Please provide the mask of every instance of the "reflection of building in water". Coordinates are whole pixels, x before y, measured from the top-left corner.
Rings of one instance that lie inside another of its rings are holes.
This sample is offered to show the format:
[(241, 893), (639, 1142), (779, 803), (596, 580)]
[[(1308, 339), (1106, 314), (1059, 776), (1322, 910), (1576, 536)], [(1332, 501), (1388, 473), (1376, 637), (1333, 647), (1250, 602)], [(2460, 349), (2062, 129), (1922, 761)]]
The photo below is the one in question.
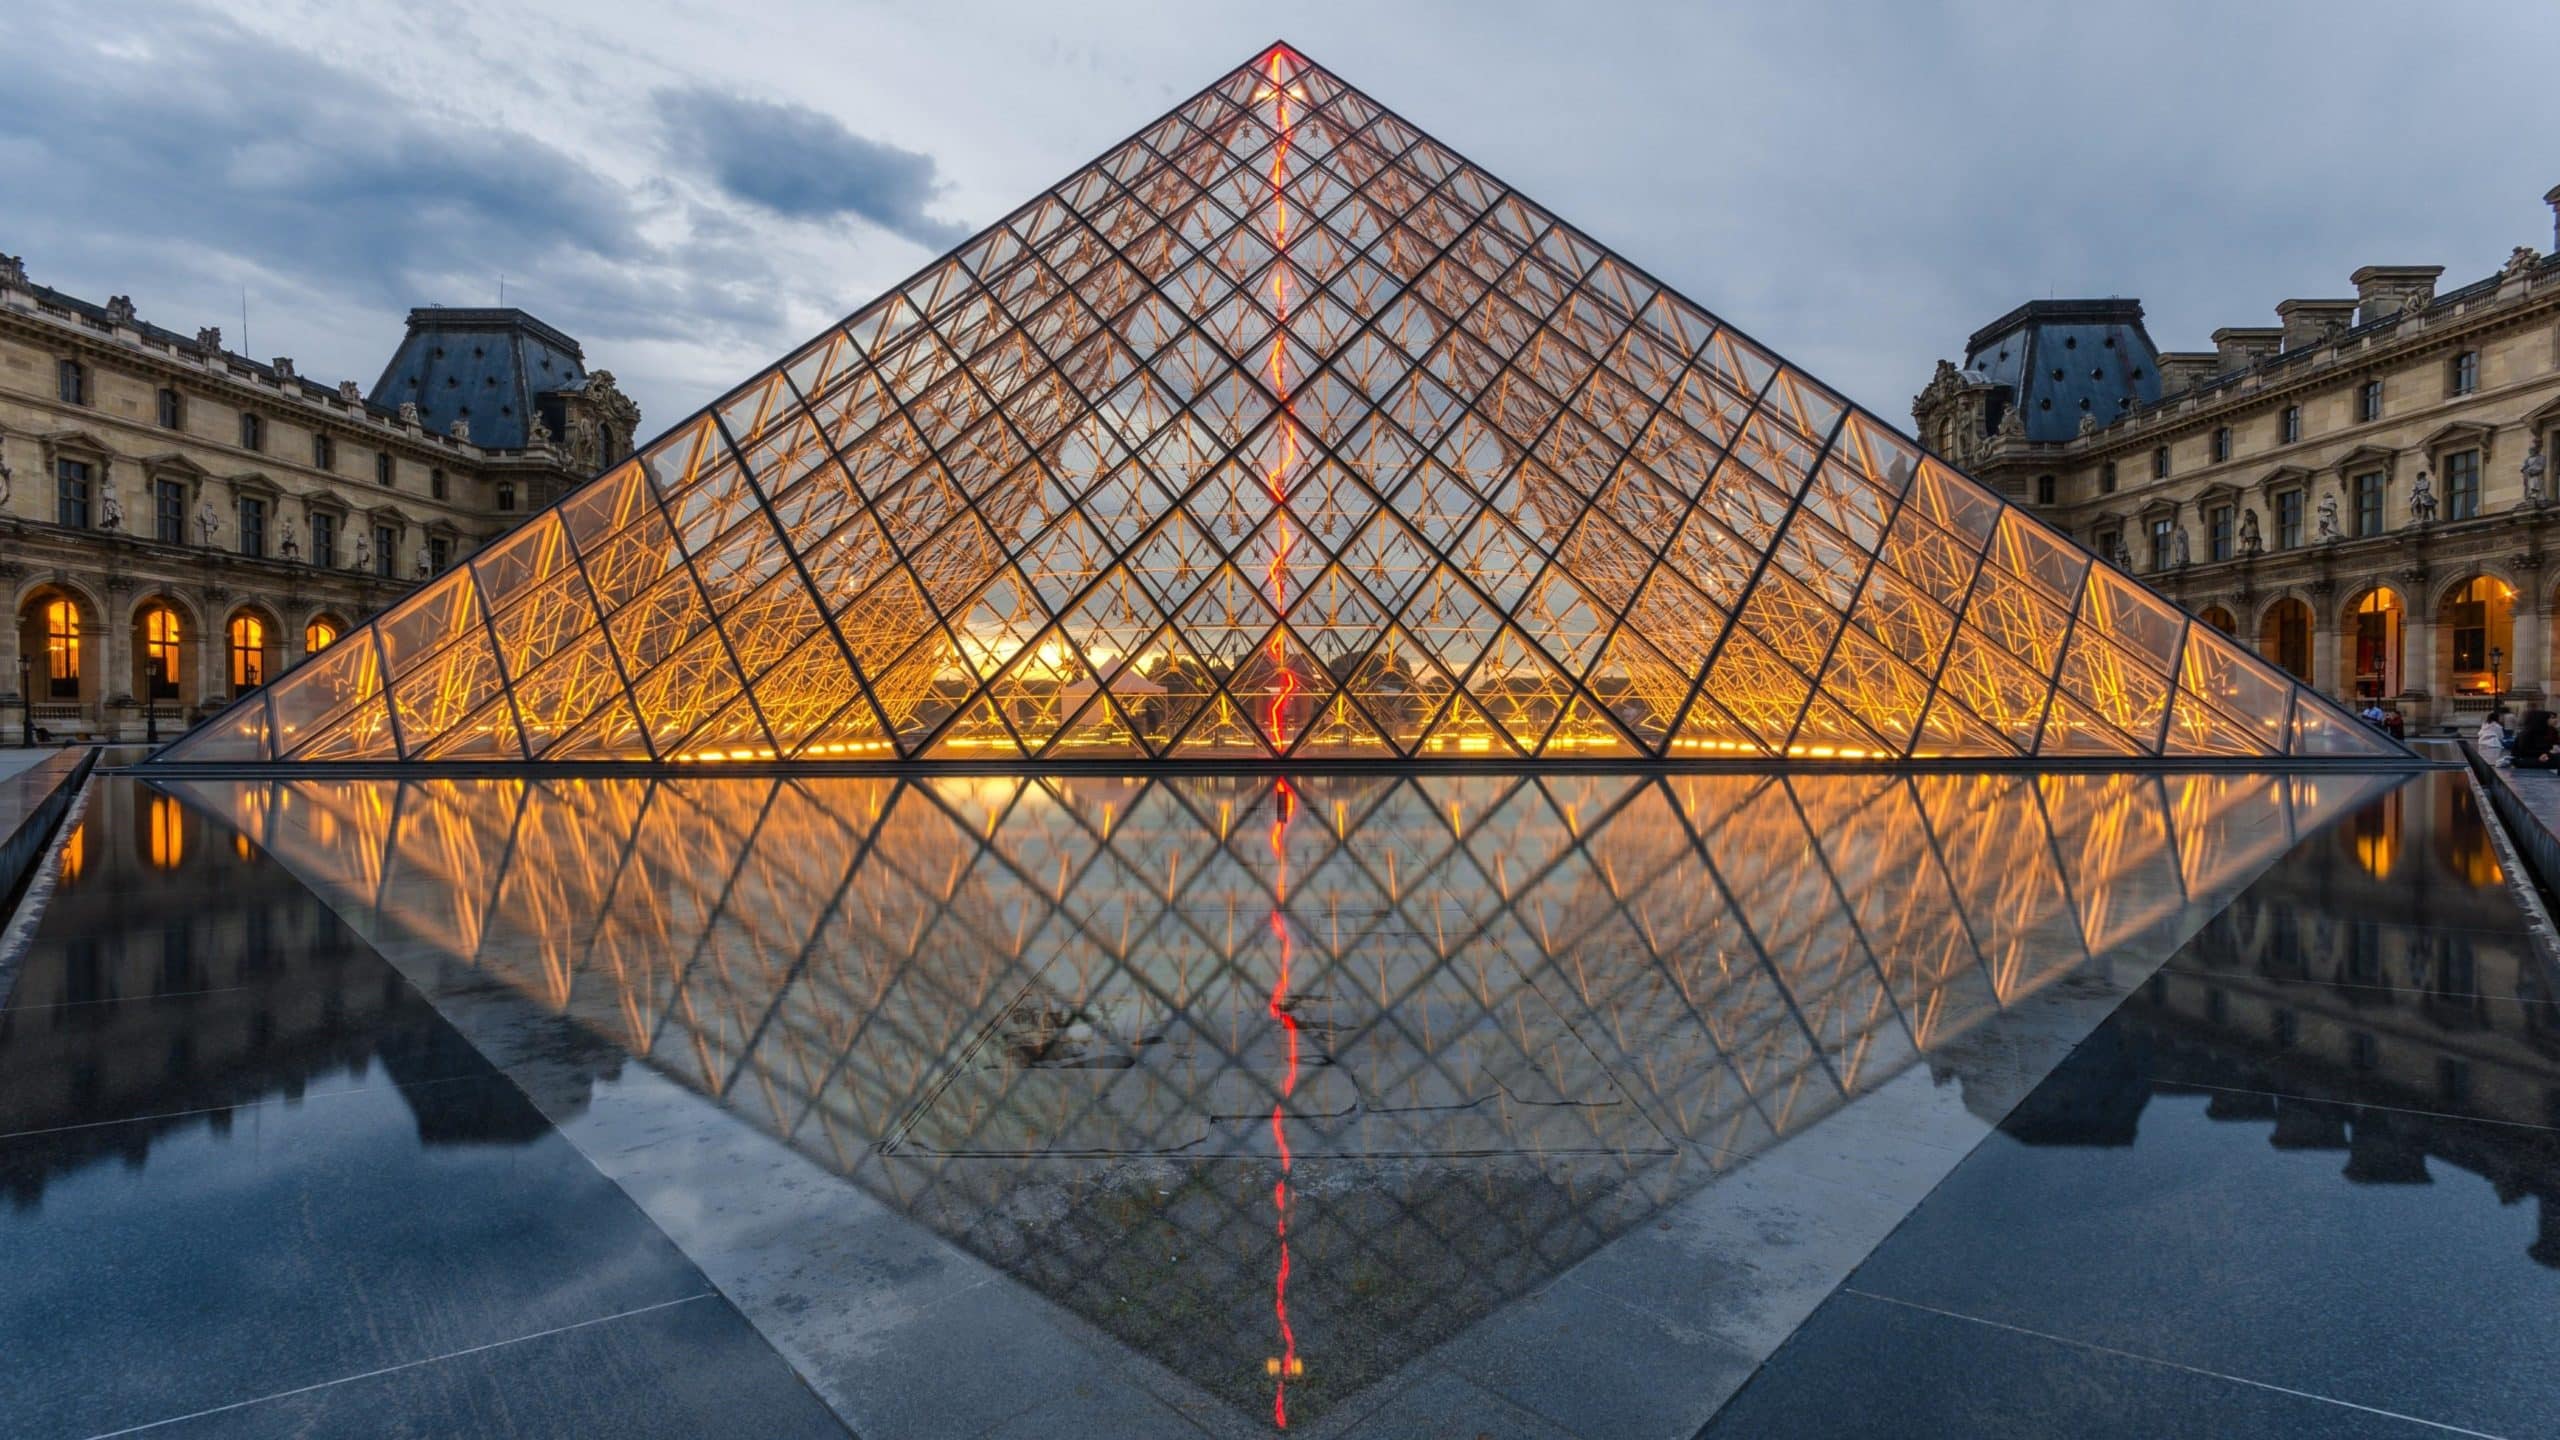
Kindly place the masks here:
[(2142, 1108), (2154, 1093), (2207, 1093), (2212, 1118), (2265, 1124), (2276, 1148), (2339, 1150), (2348, 1182), (2425, 1183), (2431, 1159), (2484, 1176), (2504, 1203), (2533, 1198), (2540, 1218), (2533, 1259), (2560, 1268), (2560, 1092), (2560, 995), (2529, 937), (2516, 931), (2493, 855), (2464, 785), (2411, 785), (2368, 807), (2271, 873), (2207, 925), (2176, 963), (2156, 974), (2004, 1127), (2027, 1143), (2131, 1144)]
[[(1290, 1321), (1304, 1369), (1288, 1386), (1301, 1419), (1576, 1260), (1662, 1205), (2064, 976), (2098, 971), (2131, 985), (2225, 897), (2317, 823), (2397, 780), (2381, 777), (2014, 775), (1655, 777), (1599, 774), (1298, 779), (1281, 886), (1268, 777), (183, 781), (178, 791), (240, 822), (397, 962), (473, 966), (619, 1044), (1236, 1403), (1269, 1407), (1278, 1140), (1289, 1146)], [(1271, 1023), (1286, 936), (1289, 1027)]]
[[(138, 1165), (161, 1136), (203, 1125), (220, 1134), (232, 1124), (231, 1106), (274, 1096), (298, 1103), (309, 1089), (356, 1082), (377, 1063), (394, 1083), (449, 1074), (460, 1041), (424, 998), (370, 954), (326, 907), (273, 869), (245, 838), (164, 794), (133, 786), (93, 785), (82, 820), (64, 840), (59, 880), (0, 1014), (0, 1131), (49, 1131), (41, 1164), (11, 1170), (9, 1195), (33, 1204), (51, 1176), (113, 1154)], [(424, 1141), (533, 1139), (493, 1129), (477, 1088), (424, 1086), (403, 1091)], [(99, 1117), (167, 1117), (94, 1126)], [(508, 1119), (538, 1115), (514, 1105)]]

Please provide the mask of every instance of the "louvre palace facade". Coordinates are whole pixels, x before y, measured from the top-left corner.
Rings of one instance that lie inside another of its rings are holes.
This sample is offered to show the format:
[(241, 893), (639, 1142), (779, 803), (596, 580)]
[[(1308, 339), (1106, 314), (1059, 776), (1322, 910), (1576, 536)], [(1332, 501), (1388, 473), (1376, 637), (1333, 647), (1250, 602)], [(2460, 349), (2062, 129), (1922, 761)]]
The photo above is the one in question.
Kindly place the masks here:
[(0, 571), (14, 622), (0, 630), (0, 737), (167, 739), (331, 643), (629, 449), (639, 413), (606, 371), (587, 371), (576, 341), (518, 309), (420, 309), (373, 386), (304, 378), (289, 357), (256, 362), (225, 348), (218, 328), (181, 334), (144, 321), (123, 295), (98, 305), (31, 282), (22, 259), (0, 255)]
[[(1973, 335), (1961, 365), (1946, 360), (1913, 404), (1918, 432), (1932, 448), (2320, 691), (2361, 708), (2376, 700), (2414, 725), (2471, 725), (2496, 702), (2541, 703), (2554, 676), (2554, 571), (2544, 563), (2560, 533), (2550, 458), (2560, 446), (2560, 258), (2520, 244), (2498, 272), (2445, 289), (2442, 266), (2367, 265), (2350, 276), (2353, 297), (2285, 299), (2275, 325), (2218, 328), (2212, 351), (2158, 352), (2135, 300), (2032, 300)], [(2560, 187), (2543, 198), (2560, 212)]]

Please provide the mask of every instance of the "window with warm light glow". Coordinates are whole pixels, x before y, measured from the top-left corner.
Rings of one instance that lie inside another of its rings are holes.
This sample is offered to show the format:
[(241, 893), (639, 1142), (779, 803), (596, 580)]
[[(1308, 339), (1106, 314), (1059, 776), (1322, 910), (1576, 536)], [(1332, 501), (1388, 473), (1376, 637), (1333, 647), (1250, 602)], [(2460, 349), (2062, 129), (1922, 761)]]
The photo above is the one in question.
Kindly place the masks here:
[(339, 639), (340, 631), (336, 622), (328, 617), (314, 618), (306, 627), (305, 648), (307, 653), (316, 654), (325, 650)]
[(243, 614), (233, 617), (229, 627), (230, 674), (234, 695), (242, 694), (264, 683), (266, 678), (267, 627), (262, 619), (254, 615)]
[(57, 597), (45, 603), (42, 613), (49, 696), (55, 700), (77, 699), (80, 694), (82, 633), (78, 606), (70, 599)]
[(2361, 698), (2378, 698), (2399, 693), (2402, 688), (2402, 616), (2399, 598), (2389, 590), (2378, 588), (2367, 593), (2354, 607), (2352, 640), (2355, 692)]
[(182, 632), (180, 618), (174, 609), (166, 605), (153, 605), (143, 616), (144, 668), (149, 698), (176, 699), (179, 693), (178, 687)]

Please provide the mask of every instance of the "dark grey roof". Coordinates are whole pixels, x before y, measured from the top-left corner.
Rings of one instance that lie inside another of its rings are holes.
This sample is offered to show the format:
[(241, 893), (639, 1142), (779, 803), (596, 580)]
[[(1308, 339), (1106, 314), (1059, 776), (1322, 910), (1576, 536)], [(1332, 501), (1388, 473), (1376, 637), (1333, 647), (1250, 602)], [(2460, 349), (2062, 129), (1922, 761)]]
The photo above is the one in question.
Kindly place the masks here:
[(527, 419), (544, 393), (583, 387), (587, 376), (577, 341), (518, 308), (428, 308), (411, 310), (404, 339), (368, 397), (373, 405), (394, 410), (401, 402), (416, 402), (424, 426), (433, 433), (447, 433), (456, 418), (469, 419), (471, 441), (486, 448), (515, 449), (527, 444)]
[(1971, 336), (1965, 367), (2010, 391), (2010, 404), (2021, 413), (2029, 440), (2058, 443), (2075, 437), (2084, 413), (2104, 425), (2161, 396), (2157, 351), (2145, 329), (2138, 299), (2030, 301)]

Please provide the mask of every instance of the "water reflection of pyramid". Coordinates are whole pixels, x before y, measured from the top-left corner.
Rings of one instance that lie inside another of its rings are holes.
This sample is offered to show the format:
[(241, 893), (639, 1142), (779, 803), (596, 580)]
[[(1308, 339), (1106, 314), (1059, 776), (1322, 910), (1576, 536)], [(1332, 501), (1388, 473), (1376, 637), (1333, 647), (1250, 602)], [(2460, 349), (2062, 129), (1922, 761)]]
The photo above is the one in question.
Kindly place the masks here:
[[(411, 975), (448, 975), (474, 1006), (506, 993), (625, 1049), (1175, 1371), (1250, 1411), (1272, 1404), (1277, 1304), (1316, 1361), (1286, 1387), (1304, 1419), (1392, 1372), (1720, 1176), (1926, 1061), (2023, 1085), (2003, 1023), (2053, 1026), (2040, 994), (2121, 994), (2286, 848), (2397, 779), (2339, 774), (1501, 774), (1407, 776), (315, 778), (180, 782), (179, 792), (239, 827)], [(1274, 1175), (1298, 1187), (1276, 1235)]]
[(656, 443), (169, 752), (184, 761), (1603, 757), (1829, 759), (2400, 755), (2398, 747), (1897, 435), (1286, 47), (1275, 46)]

